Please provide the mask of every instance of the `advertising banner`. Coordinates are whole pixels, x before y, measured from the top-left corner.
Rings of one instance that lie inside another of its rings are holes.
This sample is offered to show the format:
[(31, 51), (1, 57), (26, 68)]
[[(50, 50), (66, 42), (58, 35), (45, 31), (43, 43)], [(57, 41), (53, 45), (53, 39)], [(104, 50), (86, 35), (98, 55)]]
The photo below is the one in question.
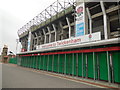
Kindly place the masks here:
[(76, 16), (77, 14), (76, 19), (76, 33), (75, 31), (76, 37), (81, 36), (83, 36), (85, 32), (85, 3), (83, 3), (77, 6), (76, 7)]
[(82, 36), (76, 37), (71, 38), (59, 41), (46, 44), (36, 46), (37, 51), (38, 50), (43, 49), (48, 49), (62, 47), (70, 45), (68, 46), (72, 45), (81, 44), (83, 43), (96, 41), (101, 40), (101, 33), (99, 32), (95, 32), (97, 33), (94, 33)]

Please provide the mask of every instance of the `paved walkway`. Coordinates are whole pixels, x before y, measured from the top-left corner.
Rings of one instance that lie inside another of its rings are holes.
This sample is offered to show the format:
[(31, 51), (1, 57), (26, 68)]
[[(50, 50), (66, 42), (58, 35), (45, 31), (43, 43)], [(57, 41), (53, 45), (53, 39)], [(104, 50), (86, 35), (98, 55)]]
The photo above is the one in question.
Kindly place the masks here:
[(69, 80), (61, 78), (60, 78), (46, 74), (41, 72), (36, 72), (35, 70), (35, 72), (31, 70), (26, 68), (22, 68), (20, 67), (14, 66), (7, 64), (3, 64), (2, 67), (2, 87), (5, 88), (98, 88), (98, 86), (94, 86), (81, 83), (79, 82), (81, 81), (76, 82), (73, 80)]

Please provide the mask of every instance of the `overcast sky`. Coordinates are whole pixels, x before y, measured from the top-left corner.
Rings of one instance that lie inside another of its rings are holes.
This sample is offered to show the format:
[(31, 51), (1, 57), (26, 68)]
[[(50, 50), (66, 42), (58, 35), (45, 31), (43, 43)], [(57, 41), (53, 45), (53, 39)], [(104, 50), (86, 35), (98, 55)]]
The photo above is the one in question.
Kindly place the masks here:
[(33, 18), (46, 8), (54, 2), (57, 0), (0, 0), (0, 51), (1, 51), (3, 46), (6, 45), (8, 46), (9, 50), (9, 51), (13, 51), (15, 54), (16, 48), (16, 40), (18, 37), (17, 32), (19, 28), (20, 28)]

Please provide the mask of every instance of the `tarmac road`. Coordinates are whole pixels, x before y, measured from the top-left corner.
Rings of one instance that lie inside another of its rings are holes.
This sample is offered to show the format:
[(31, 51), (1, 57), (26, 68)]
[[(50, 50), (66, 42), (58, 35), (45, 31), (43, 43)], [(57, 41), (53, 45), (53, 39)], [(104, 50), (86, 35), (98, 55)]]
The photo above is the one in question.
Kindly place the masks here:
[(76, 82), (72, 81), (59, 78), (52, 76), (46, 75), (42, 73), (39, 73), (23, 69), (19, 67), (13, 66), (7, 64), (3, 64), (2, 67), (2, 88), (97, 88), (94, 86), (92, 86)]

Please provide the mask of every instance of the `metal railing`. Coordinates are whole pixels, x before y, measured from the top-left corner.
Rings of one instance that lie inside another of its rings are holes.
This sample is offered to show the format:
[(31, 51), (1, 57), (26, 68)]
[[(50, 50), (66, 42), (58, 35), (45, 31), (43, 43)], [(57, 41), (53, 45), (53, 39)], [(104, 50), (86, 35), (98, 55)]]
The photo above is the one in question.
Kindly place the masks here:
[(75, 0), (67, 0), (61, 1), (63, 0), (58, 0), (52, 4), (40, 13), (36, 16), (30, 21), (28, 23), (18, 30), (18, 35), (20, 35), (29, 30), (32, 29), (40, 24), (45, 21), (49, 19), (53, 16), (54, 16), (58, 13), (73, 5), (75, 4)]

